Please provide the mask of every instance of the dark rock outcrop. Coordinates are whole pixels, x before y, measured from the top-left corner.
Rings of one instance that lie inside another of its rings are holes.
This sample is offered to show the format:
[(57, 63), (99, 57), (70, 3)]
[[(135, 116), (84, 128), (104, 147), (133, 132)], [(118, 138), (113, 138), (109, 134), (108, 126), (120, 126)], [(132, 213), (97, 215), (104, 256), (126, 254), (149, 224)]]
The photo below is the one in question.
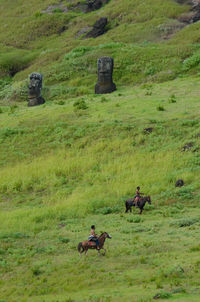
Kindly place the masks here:
[(182, 149), (182, 151), (187, 151), (191, 149), (194, 145), (193, 142), (188, 142), (190, 143), (185, 144)]
[(180, 187), (184, 186), (184, 181), (181, 179), (180, 179), (176, 181), (175, 187)]
[(96, 21), (96, 22), (93, 26), (92, 30), (90, 31), (86, 34), (86, 38), (95, 38), (105, 33), (106, 31), (106, 26), (108, 22), (107, 18), (105, 17), (103, 17)]
[(144, 131), (145, 134), (149, 134), (152, 133), (153, 129), (152, 127), (148, 127), (150, 128), (145, 128)]
[(198, 0), (175, 0), (180, 4), (186, 4), (191, 6), (191, 8), (190, 12), (184, 14), (180, 16), (179, 21), (183, 22), (187, 24), (190, 24), (198, 22), (200, 19), (200, 1)]
[(110, 1), (108, 0), (89, 0), (87, 4), (87, 8), (86, 11), (89, 12), (100, 9), (103, 5), (104, 4), (108, 3)]

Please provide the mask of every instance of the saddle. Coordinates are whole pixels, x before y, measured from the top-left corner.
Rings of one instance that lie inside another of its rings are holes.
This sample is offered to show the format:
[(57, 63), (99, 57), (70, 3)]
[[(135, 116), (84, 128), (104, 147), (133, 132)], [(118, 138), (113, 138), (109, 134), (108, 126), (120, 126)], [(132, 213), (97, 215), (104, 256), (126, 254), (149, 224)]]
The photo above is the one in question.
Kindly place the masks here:
[(94, 246), (95, 248), (96, 244), (94, 241), (93, 241), (88, 241), (89, 246)]
[(96, 245), (96, 238), (92, 236), (89, 236), (88, 241), (88, 243), (90, 247), (94, 247), (95, 249)]

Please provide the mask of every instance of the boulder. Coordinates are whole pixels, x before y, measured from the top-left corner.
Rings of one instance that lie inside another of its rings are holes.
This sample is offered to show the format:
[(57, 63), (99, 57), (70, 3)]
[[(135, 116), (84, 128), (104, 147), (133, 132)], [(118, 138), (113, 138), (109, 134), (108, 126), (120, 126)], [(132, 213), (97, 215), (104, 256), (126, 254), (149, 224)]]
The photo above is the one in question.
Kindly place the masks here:
[(87, 4), (87, 8), (86, 11), (89, 12), (100, 9), (101, 8), (103, 4), (105, 4), (109, 2), (109, 0), (89, 0)]
[(175, 187), (180, 187), (184, 186), (184, 181), (181, 179), (180, 179), (176, 181)]
[(187, 151), (191, 149), (194, 145), (193, 142), (188, 142), (190, 143), (185, 144), (182, 149), (182, 151)]

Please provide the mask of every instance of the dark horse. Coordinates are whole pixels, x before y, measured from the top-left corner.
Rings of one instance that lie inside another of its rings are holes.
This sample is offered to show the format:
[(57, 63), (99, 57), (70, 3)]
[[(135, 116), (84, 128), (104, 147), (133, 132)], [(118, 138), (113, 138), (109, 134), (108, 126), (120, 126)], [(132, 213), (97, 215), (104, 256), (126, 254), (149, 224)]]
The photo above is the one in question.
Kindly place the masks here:
[(139, 207), (138, 208), (140, 209), (140, 213), (138, 214), (142, 214), (143, 209), (147, 201), (150, 205), (151, 204), (151, 200), (150, 196), (143, 196), (145, 197), (140, 197), (140, 198), (137, 203), (137, 206), (136, 206), (135, 199), (133, 198), (129, 198), (131, 199), (126, 200), (125, 204), (126, 210), (125, 212), (127, 213), (128, 211), (132, 212), (132, 206)]
[[(87, 241), (80, 242), (78, 245), (78, 250), (80, 254), (81, 257), (81, 253), (85, 252), (85, 255), (87, 255), (88, 248), (89, 249), (97, 249), (96, 243), (93, 241), (85, 240)], [(112, 237), (107, 233), (106, 232), (102, 233), (98, 238), (99, 242), (99, 247), (98, 254), (100, 254), (100, 250), (103, 249), (104, 251), (104, 256), (106, 252), (106, 250), (104, 247), (104, 245), (106, 238), (107, 238), (111, 239)]]

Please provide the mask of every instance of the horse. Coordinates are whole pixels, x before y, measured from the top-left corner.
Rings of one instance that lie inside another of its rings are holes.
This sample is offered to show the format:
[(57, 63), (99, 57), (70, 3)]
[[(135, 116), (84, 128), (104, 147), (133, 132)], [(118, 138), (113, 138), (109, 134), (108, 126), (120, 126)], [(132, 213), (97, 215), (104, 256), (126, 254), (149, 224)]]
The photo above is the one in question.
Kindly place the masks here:
[[(88, 249), (97, 249), (96, 243), (93, 241), (85, 240), (87, 241), (80, 242), (77, 247), (81, 257), (82, 252), (83, 253), (84, 251), (86, 256), (87, 254)], [(100, 256), (100, 250), (103, 249), (104, 251), (104, 256), (106, 253), (106, 248), (105, 250), (104, 245), (106, 238), (110, 239), (112, 238), (107, 232), (103, 232), (98, 238), (99, 242), (99, 246), (98, 253)]]
[(137, 203), (137, 206), (136, 206), (135, 199), (133, 198), (129, 198), (131, 199), (126, 200), (125, 205), (126, 209), (125, 213), (129, 212), (128, 211), (132, 212), (132, 206), (133, 206), (138, 207), (140, 210), (139, 214), (142, 214), (144, 206), (145, 206), (146, 202), (151, 205), (151, 200), (150, 196), (143, 196), (145, 197), (140, 197)]

